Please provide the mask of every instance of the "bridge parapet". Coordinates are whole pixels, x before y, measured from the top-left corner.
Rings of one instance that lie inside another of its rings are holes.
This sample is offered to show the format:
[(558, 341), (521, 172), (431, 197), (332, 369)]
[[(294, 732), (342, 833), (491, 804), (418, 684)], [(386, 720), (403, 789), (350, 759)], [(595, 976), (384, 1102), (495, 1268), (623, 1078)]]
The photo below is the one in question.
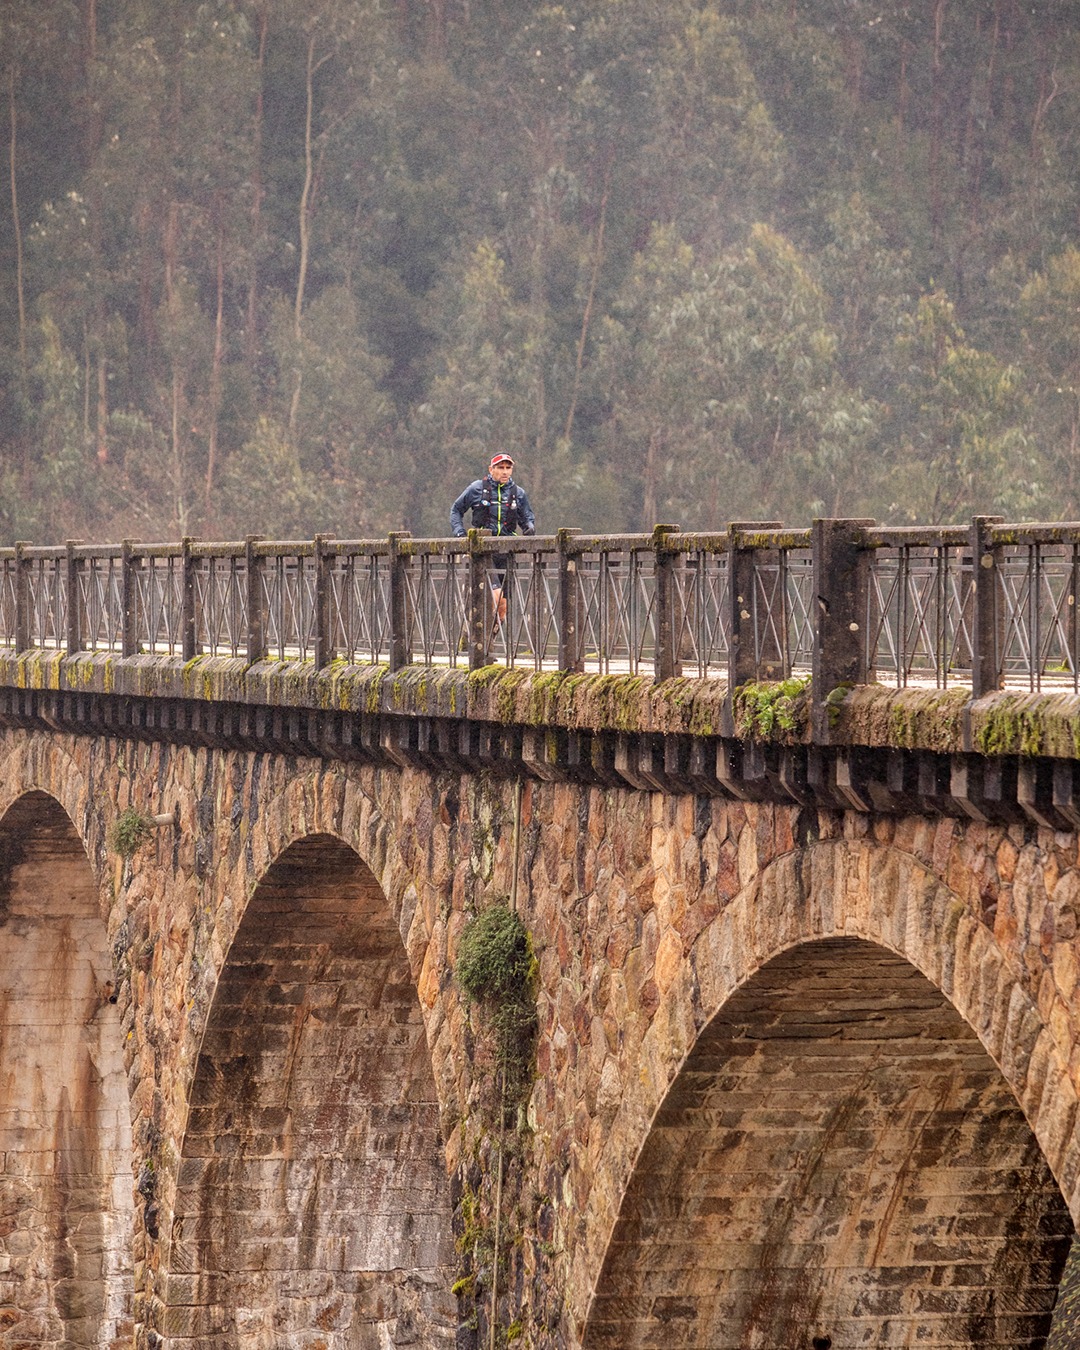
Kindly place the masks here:
[[(387, 540), (88, 545), (0, 550), (0, 722), (215, 745), (270, 748), (331, 757), (432, 764), (760, 800), (796, 800), (877, 810), (920, 809), (1073, 826), (1080, 817), (1080, 639), (1075, 605), (1080, 564), (1080, 524), (1011, 526), (980, 517), (969, 528), (891, 529), (866, 521), (817, 521), (809, 531), (736, 523), (720, 534), (691, 534), (663, 525), (647, 535), (495, 539), (475, 531), (466, 540)], [(493, 629), (492, 587), (501, 579), (510, 601), (506, 623)]]
[[(838, 685), (876, 682), (970, 688), (975, 698), (1003, 686), (1080, 689), (1080, 644), (1076, 600), (1080, 566), (1080, 524), (1011, 524), (979, 516), (967, 527), (881, 527), (871, 521), (819, 520), (808, 530), (736, 523), (719, 533), (690, 533), (661, 524), (649, 535), (586, 535), (570, 529), (549, 537), (496, 539), (476, 530), (463, 540), (415, 539), (399, 532), (384, 540), (239, 541), (34, 547), (23, 543), (0, 551), (0, 649), (174, 655), (313, 661), (318, 669), (336, 662), (477, 669), (494, 662), (510, 669), (726, 679), (730, 687), (813, 671), (819, 723), (829, 694)], [(493, 624), (489, 589), (501, 579), (511, 604), (505, 624)]]
[(578, 783), (872, 812), (916, 811), (989, 820), (1026, 821), (1066, 830), (1080, 825), (1080, 695), (1001, 690), (974, 701), (968, 689), (841, 687), (828, 703), (824, 740), (815, 739), (808, 682), (748, 683), (730, 694), (725, 681), (509, 670), (493, 664), (478, 670), (348, 665), (219, 657), (76, 655), (36, 650), (0, 657), (0, 726), (208, 746), (216, 750), (266, 750), (316, 758)]

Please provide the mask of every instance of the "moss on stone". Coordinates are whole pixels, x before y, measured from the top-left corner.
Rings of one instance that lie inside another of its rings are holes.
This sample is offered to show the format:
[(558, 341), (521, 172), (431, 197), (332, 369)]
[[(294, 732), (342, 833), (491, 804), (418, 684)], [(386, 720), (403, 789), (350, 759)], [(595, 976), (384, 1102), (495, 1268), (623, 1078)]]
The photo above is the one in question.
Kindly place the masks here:
[(1028, 758), (1043, 753), (1046, 728), (1038, 707), (1025, 706), (1025, 696), (1005, 694), (998, 697), (979, 719), (977, 727), (973, 727), (973, 743), (981, 754), (993, 756), (1017, 754)]
[(494, 688), (494, 711), (498, 721), (504, 725), (508, 725), (516, 721), (517, 697), (518, 691), (528, 677), (526, 671), (507, 671)]
[(529, 682), (528, 689), (529, 695), (526, 708), (518, 711), (523, 714), (523, 720), (533, 725), (539, 725), (554, 719), (556, 698), (565, 680), (570, 677), (564, 672), (543, 672), (532, 677)]
[(472, 695), (479, 691), (488, 689), (492, 686), (502, 677), (509, 673), (500, 664), (490, 663), (484, 666), (469, 671), (465, 678), (468, 691)]
[(744, 738), (792, 744), (803, 739), (809, 724), (810, 702), (810, 677), (799, 677), (777, 682), (749, 682), (736, 688), (732, 696), (732, 711), (737, 735)]
[(380, 711), (381, 701), (381, 687), (384, 680), (389, 673), (389, 666), (379, 666), (373, 674), (368, 685), (365, 711), (370, 715), (375, 715)]
[(840, 723), (846, 739), (853, 744), (927, 750), (943, 753), (956, 753), (964, 748), (965, 720), (970, 701), (970, 691), (962, 689), (889, 688), (881, 685), (865, 685), (852, 688), (844, 699)]
[[(539, 672), (488, 665), (476, 671), (415, 665), (391, 673), (387, 666), (356, 666), (339, 659), (318, 671), (312, 661), (264, 661), (251, 666), (241, 658), (201, 655), (185, 662), (161, 655), (122, 659), (112, 652), (71, 655), (34, 650), (4, 660), (2, 672), (10, 686), (33, 689), (65, 688), (136, 697), (302, 707), (373, 715), (391, 711), (400, 716), (466, 718), (481, 723), (537, 729), (548, 734), (548, 752), (554, 756), (556, 730), (689, 735), (713, 738), (723, 733), (727, 688), (724, 679), (680, 676), (659, 683), (648, 674)], [(995, 692), (973, 702), (968, 688), (891, 688), (880, 685), (843, 685), (830, 692), (825, 702), (832, 738), (853, 745), (955, 753), (1080, 758), (1080, 696), (1069, 690)], [(737, 735), (777, 743), (804, 743), (809, 735), (809, 683), (804, 679), (752, 682), (733, 692), (732, 707)]]
[(824, 699), (824, 705), (826, 716), (830, 729), (835, 729), (839, 726), (843, 713), (844, 702), (855, 686), (852, 682), (843, 682), (830, 690)]

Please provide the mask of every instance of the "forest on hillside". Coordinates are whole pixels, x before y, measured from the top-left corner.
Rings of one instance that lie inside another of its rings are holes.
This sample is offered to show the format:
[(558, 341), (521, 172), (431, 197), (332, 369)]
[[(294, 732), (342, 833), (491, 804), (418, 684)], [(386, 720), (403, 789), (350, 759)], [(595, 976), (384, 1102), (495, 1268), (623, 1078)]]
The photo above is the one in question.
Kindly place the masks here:
[(1014, 518), (1080, 518), (1080, 5), (1066, 0), (573, 0), (6, 0), (0, 13), (0, 68), (7, 171), (0, 201), (0, 542), (199, 537), (446, 534), (448, 503), (496, 449), (511, 451), (545, 533), (563, 524), (604, 531), (722, 527), (729, 519), (870, 515), (889, 522), (952, 522), (978, 511)]

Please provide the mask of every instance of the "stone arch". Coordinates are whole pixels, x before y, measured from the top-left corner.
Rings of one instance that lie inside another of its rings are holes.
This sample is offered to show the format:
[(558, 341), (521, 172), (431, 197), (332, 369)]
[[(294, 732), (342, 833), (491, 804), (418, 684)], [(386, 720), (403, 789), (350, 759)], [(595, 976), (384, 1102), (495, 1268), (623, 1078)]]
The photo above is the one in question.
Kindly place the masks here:
[[(696, 1339), (721, 1305), (697, 1306), (676, 1279), (666, 1303), (647, 1313), (649, 1248), (680, 1204), (716, 1211), (711, 1231), (719, 1233), (726, 1197), (706, 1197), (674, 1182), (666, 1213), (641, 1204), (641, 1179), (655, 1176), (661, 1158), (704, 1098), (718, 1125), (709, 1140), (698, 1134), (691, 1152), (736, 1150), (752, 1122), (727, 1109), (702, 1083), (725, 1081), (725, 1065), (738, 1064), (755, 1038), (744, 1028), (772, 1015), (798, 1019), (784, 991), (808, 951), (829, 954), (836, 975), (860, 950), (884, 990), (912, 992), (912, 979), (928, 1008), (920, 1012), (910, 1045), (896, 1040), (889, 1054), (916, 1058), (936, 1022), (947, 1026), (953, 1066), (978, 1060), (979, 1087), (966, 1106), (971, 1120), (1005, 1120), (1021, 1154), (1001, 1153), (992, 1194), (998, 1209), (968, 1219), (998, 1227), (988, 1240), (1001, 1244), (1021, 1220), (1050, 1234), (1046, 1250), (1029, 1247), (1030, 1313), (1045, 1320), (1072, 1229), (1065, 1204), (1077, 1204), (1076, 1092), (1067, 1070), (1069, 1047), (1058, 1044), (1025, 983), (985, 926), (930, 869), (909, 853), (868, 840), (840, 839), (776, 858), (687, 947), (666, 980), (660, 1007), (642, 1044), (640, 1072), (621, 1075), (626, 1087), (611, 1130), (612, 1173), (591, 1189), (588, 1224), (596, 1246), (582, 1245), (575, 1257), (582, 1287), (593, 1291), (587, 1316), (576, 1319), (585, 1346), (653, 1344), (658, 1333), (667, 1345), (727, 1346), (717, 1328)], [(1007, 1321), (1009, 1313), (974, 1294), (956, 1315), (1000, 1317), (1001, 1345), (1035, 1345), (1039, 1332)], [(814, 1297), (833, 1312), (840, 1306), (838, 1293), (804, 1278), (802, 1302), (787, 1296), (809, 1350)], [(799, 1347), (792, 1321), (770, 1330), (738, 1319), (739, 1350), (756, 1346)], [(1010, 1167), (1034, 1178), (1035, 1209), (1008, 1209)], [(820, 1345), (904, 1344), (903, 1339), (853, 1340), (851, 1313), (844, 1327), (823, 1328)], [(750, 1244), (752, 1228), (728, 1218), (736, 1243)], [(819, 1039), (812, 1017), (803, 1018), (803, 1042)], [(944, 1219), (958, 1231), (965, 1221), (958, 1207)], [(897, 1204), (914, 1205), (917, 1197), (899, 1187)], [(904, 1101), (927, 1091), (926, 1083), (913, 1082)], [(946, 1117), (924, 1127), (942, 1137)], [(757, 1233), (769, 1231), (762, 1199)], [(848, 1153), (855, 1167), (868, 1165), (855, 1148)], [(954, 1111), (955, 1099), (946, 1095), (939, 1111)], [(652, 1330), (630, 1325), (638, 1314)], [(731, 1030), (732, 1018), (744, 1029), (740, 1039)], [(809, 1243), (806, 1252), (837, 1251)], [(620, 1302), (624, 1312), (611, 1322), (612, 1308)], [(948, 1321), (942, 1297), (940, 1328)]]
[(844, 938), (807, 943), (776, 957), (738, 989), (704, 1031), (657, 1114), (623, 1200), (584, 1342), (586, 1347), (667, 1345), (715, 1350), (807, 1350), (814, 1347), (998, 1345), (1042, 1345), (1073, 1228), (1064, 1201), (1017, 1101), (975, 1034), (941, 994), (905, 960), (860, 939)]
[(275, 1347), (312, 1334), (329, 1350), (375, 1350), (390, 1341), (431, 1346), (454, 1343), (451, 1211), (439, 1123), (439, 1106), (419, 1001), (396, 918), (378, 879), (353, 848), (331, 832), (296, 833), (324, 820), (310, 804), (267, 824), (268, 848), (277, 852), (249, 899), (219, 978), (192, 1087), (174, 1208), (166, 1318), (167, 1343), (177, 1347)]
[[(9, 762), (8, 790), (19, 792), (0, 819), (0, 1155), (8, 1158), (0, 1186), (0, 1252), (5, 1257), (0, 1283), (5, 1332), (20, 1342), (115, 1350), (130, 1344), (133, 1331), (133, 1193), (130, 1107), (112, 959), (97, 880), (69, 813), (53, 795), (27, 784), (39, 776)], [(79, 792), (66, 775), (72, 806)], [(65, 780), (63, 758), (56, 776)]]

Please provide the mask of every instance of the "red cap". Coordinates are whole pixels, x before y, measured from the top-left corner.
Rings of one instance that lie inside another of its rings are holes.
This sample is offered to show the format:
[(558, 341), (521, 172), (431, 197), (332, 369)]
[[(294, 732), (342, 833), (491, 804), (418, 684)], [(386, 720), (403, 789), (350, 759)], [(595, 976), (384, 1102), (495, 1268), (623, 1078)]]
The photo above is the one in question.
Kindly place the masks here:
[(493, 468), (505, 463), (509, 464), (513, 466), (514, 462), (511, 456), (505, 453), (498, 453), (491, 458), (489, 467)]

